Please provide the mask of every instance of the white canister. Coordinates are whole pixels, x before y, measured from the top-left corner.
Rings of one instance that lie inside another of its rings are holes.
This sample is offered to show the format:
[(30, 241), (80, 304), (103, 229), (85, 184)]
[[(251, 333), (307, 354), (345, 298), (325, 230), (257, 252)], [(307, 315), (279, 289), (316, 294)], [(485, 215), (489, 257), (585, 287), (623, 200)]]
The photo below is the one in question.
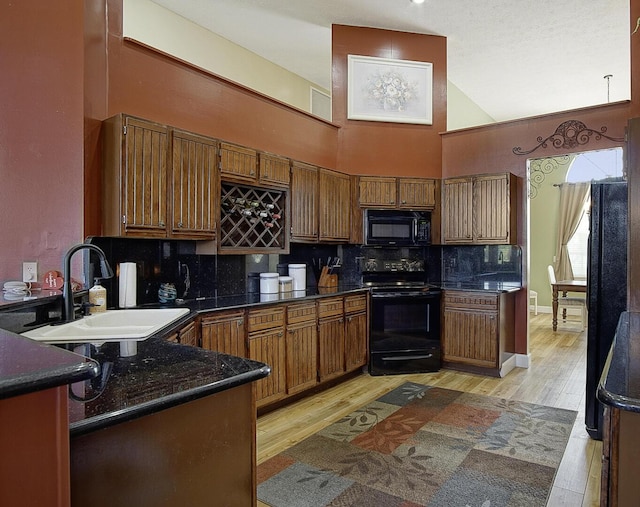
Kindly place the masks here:
[(288, 267), (289, 276), (293, 279), (293, 291), (302, 291), (306, 290), (306, 264), (289, 264)]
[(279, 290), (279, 286), (278, 282), (279, 276), (277, 272), (273, 273), (269, 272), (267, 273), (260, 273), (260, 293), (267, 294), (278, 294)]

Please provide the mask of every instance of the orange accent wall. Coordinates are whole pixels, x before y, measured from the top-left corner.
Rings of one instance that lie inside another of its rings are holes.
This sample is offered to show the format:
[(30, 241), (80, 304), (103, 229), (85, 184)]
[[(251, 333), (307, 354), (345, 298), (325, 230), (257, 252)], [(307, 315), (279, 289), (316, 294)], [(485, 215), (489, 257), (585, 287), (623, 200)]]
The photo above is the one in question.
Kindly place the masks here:
[[(446, 130), (446, 100), (447, 86), (446, 57), (446, 37), (341, 25), (332, 25), (332, 81), (333, 121), (340, 126), (337, 169), (350, 174), (399, 175), (408, 176), (441, 177), (441, 141), (439, 133)], [(351, 120), (347, 120), (347, 58), (348, 54), (425, 62), (433, 63), (433, 125), (425, 125)]]
[(60, 269), (64, 251), (71, 245), (82, 240), (83, 224), (83, 50), (82, 21), (83, 1), (48, 2), (26, 0), (17, 2), (4, 2), (0, 8), (0, 56), (2, 77), (0, 81), (0, 234), (0, 281), (22, 279), (22, 261), (38, 261), (39, 274), (51, 269)]

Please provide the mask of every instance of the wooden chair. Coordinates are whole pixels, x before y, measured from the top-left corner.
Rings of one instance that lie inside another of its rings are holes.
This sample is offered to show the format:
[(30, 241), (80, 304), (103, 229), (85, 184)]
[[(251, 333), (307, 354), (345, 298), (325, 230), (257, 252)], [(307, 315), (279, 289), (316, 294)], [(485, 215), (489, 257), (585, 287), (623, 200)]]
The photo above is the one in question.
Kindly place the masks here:
[[(582, 297), (575, 297), (563, 296), (559, 291), (558, 296), (558, 310), (562, 309), (562, 321), (566, 323), (567, 309), (570, 308), (576, 308), (580, 310), (582, 328), (585, 329), (587, 318), (587, 314), (586, 299)], [(553, 285), (556, 284), (556, 278), (554, 269), (552, 265), (548, 265), (548, 276), (552, 294), (553, 292)]]

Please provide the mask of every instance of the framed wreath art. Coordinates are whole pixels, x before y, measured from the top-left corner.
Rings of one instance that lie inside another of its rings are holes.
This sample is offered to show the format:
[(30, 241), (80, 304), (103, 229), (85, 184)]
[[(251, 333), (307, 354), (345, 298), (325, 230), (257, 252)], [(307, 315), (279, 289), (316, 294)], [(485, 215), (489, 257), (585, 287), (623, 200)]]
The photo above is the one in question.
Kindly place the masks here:
[(432, 105), (433, 67), (432, 63), (393, 59), (348, 55), (348, 83), (347, 94), (348, 106), (347, 117), (351, 120), (361, 120), (423, 124), (432, 125)]

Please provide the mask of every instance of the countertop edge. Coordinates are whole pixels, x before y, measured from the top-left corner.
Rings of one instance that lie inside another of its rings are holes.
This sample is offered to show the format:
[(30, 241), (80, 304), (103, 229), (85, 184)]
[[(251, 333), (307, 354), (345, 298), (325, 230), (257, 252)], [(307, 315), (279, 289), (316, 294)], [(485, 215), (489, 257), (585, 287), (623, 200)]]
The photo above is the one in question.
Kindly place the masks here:
[(231, 376), (216, 382), (176, 393), (152, 400), (130, 407), (90, 418), (74, 423), (70, 423), (70, 436), (74, 437), (82, 435), (120, 423), (132, 420), (169, 408), (252, 382), (268, 376), (271, 370), (269, 366), (262, 363), (257, 363), (263, 365), (251, 371)]
[(621, 313), (612, 345), (607, 357), (598, 385), (596, 393), (597, 399), (605, 405), (624, 411), (640, 413), (640, 399), (630, 395), (630, 385), (637, 385), (640, 380), (629, 371), (630, 363), (637, 361), (637, 357), (631, 357), (630, 348), (632, 337), (640, 327), (640, 314), (627, 312)]

